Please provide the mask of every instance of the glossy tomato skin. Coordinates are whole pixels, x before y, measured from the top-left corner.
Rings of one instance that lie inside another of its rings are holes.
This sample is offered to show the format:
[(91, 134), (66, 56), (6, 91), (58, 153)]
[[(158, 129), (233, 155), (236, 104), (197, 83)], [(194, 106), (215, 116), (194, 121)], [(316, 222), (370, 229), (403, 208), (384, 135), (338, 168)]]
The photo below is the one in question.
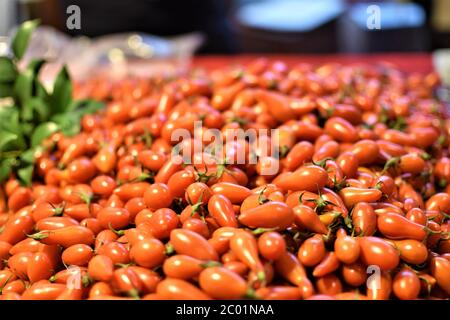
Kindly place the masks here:
[(279, 233), (275, 232), (264, 232), (258, 239), (258, 248), (260, 253), (265, 259), (270, 260), (277, 260), (286, 250), (286, 244), (283, 238)]
[(336, 256), (338, 260), (346, 264), (351, 264), (355, 262), (359, 258), (360, 254), (360, 246), (356, 238), (350, 236), (344, 235), (338, 235), (335, 241), (334, 246)]
[(399, 255), (395, 248), (391, 246), (388, 242), (382, 239), (375, 237), (359, 237), (358, 240), (361, 249), (360, 253), (361, 261), (367, 265), (375, 265), (379, 266), (381, 270), (386, 271), (394, 269), (398, 265), (399, 261)]
[(351, 264), (344, 264), (343, 263), (341, 272), (343, 280), (349, 285), (354, 287), (358, 287), (365, 283), (368, 275), (367, 276), (366, 268), (362, 263), (358, 262)]
[(414, 264), (415, 265), (419, 265), (423, 263), (427, 260), (428, 256), (428, 251), (426, 245), (419, 241), (410, 239), (404, 240), (388, 240), (398, 251), (402, 260), (408, 263)]
[(88, 273), (94, 280), (107, 282), (112, 279), (114, 271), (114, 265), (112, 260), (108, 256), (102, 255), (97, 255), (90, 260), (88, 266)]
[(62, 252), (62, 261), (67, 265), (86, 266), (94, 255), (94, 253), (91, 247), (87, 245), (83, 244), (76, 244), (69, 247)]
[(27, 275), (30, 282), (34, 283), (40, 280), (48, 279), (53, 274), (55, 266), (53, 264), (50, 258), (47, 253), (43, 252), (37, 252), (33, 254), (27, 268)]
[(171, 231), (170, 238), (170, 242), (174, 248), (177, 253), (181, 254), (185, 254), (194, 258), (205, 260), (211, 260), (218, 261), (218, 256), (216, 252), (206, 239), (194, 232), (189, 230), (183, 229), (175, 229)]
[(323, 241), (322, 236), (318, 235), (307, 239), (302, 244), (299, 249), (298, 253), (298, 257), (301, 263), (306, 266), (311, 267), (317, 265), (324, 257), (326, 253), (325, 246)]
[(352, 213), (352, 222), (355, 229), (356, 234), (364, 236), (371, 236), (375, 233), (377, 224), (377, 216), (373, 208), (369, 203), (365, 202), (358, 202), (354, 207)]
[(115, 264), (127, 264), (130, 262), (129, 249), (124, 243), (119, 242), (118, 238), (117, 241), (112, 241), (99, 247), (97, 250), (98, 254), (108, 256), (114, 263)]
[(238, 299), (243, 297), (246, 293), (247, 289), (247, 285), (244, 279), (235, 273), (223, 267), (210, 267), (212, 268), (207, 268), (200, 273), (199, 278), (199, 285), (207, 294), (213, 298), (218, 299)]
[(219, 194), (211, 196), (208, 202), (208, 211), (210, 215), (214, 218), (221, 227), (226, 227), (224, 226), (233, 227), (238, 227), (238, 222), (235, 215), (232, 204), (230, 200), (224, 196)]
[(97, 218), (104, 229), (110, 228), (117, 229), (121, 229), (125, 227), (129, 224), (130, 217), (130, 213), (124, 208), (107, 207), (100, 210), (97, 215)]
[(23, 187), (18, 187), (14, 189), (14, 190), (11, 194), (8, 200), (8, 208), (13, 212), (15, 212), (22, 208), (31, 203), (32, 199), (32, 193), (30, 189)]
[(167, 278), (161, 281), (157, 286), (156, 293), (165, 299), (174, 300), (207, 300), (211, 299), (208, 295), (198, 288), (190, 283), (186, 281), (177, 279)]
[(130, 257), (137, 265), (148, 268), (153, 268), (159, 265), (164, 261), (165, 257), (165, 248), (162, 242), (157, 239), (147, 238), (139, 241), (133, 245), (130, 251)]
[(326, 172), (323, 168), (317, 166), (311, 165), (313, 166), (302, 166), (297, 170), (291, 173), (285, 175), (281, 174), (274, 179), (273, 183), (284, 190), (299, 191), (307, 191), (314, 192), (324, 187), (328, 180), (328, 176)]
[(323, 224), (318, 215), (313, 209), (308, 206), (304, 205), (299, 205), (293, 208), (294, 217), (294, 221), (297, 226), (301, 229), (305, 229), (316, 233), (325, 234), (329, 233), (327, 227)]
[(148, 208), (154, 210), (162, 208), (168, 208), (173, 200), (173, 196), (169, 188), (166, 184), (162, 183), (154, 183), (147, 189), (143, 195), (144, 201)]
[(402, 216), (395, 213), (386, 213), (379, 216), (377, 220), (377, 225), (380, 232), (385, 236), (392, 239), (412, 239), (422, 241), (428, 236), (423, 226), (412, 221)]
[(240, 214), (238, 218), (239, 222), (249, 227), (254, 228), (276, 228), (280, 230), (284, 230), (294, 222), (294, 214), (291, 208), (288, 207), (285, 203), (276, 201), (270, 201), (254, 208), (245, 211)]
[(436, 257), (431, 260), (431, 274), (436, 280), (438, 285), (448, 294), (450, 294), (450, 279), (448, 275), (450, 271), (450, 261), (449, 261), (444, 258), (440, 257)]
[(3, 231), (0, 235), (0, 240), (5, 241), (11, 244), (15, 244), (22, 240), (26, 238), (26, 234), (28, 234), (32, 231), (34, 224), (33, 220), (31, 216), (13, 216), (5, 225)]
[(189, 280), (198, 276), (203, 270), (206, 266), (206, 261), (194, 258), (187, 255), (177, 254), (170, 257), (165, 260), (163, 266), (163, 271), (167, 277), (185, 280)]
[(179, 223), (179, 219), (176, 213), (172, 210), (168, 208), (161, 208), (152, 213), (148, 219), (144, 223), (148, 226), (151, 233), (155, 238), (160, 239), (164, 239), (169, 238), (172, 231), (178, 227)]
[(411, 270), (407, 269), (403, 269), (396, 274), (393, 280), (393, 292), (399, 299), (404, 300), (412, 300), (417, 298), (420, 292), (420, 281), (417, 275)]

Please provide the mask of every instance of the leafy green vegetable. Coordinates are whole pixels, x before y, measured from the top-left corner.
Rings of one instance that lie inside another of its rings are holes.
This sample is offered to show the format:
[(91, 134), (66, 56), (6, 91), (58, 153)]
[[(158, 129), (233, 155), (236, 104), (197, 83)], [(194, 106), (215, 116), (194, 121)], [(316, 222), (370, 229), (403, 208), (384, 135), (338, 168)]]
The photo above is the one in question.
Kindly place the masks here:
[(15, 79), (17, 75), (17, 71), (15, 66), (13, 62), (9, 59), (5, 57), (0, 57), (0, 81), (3, 82), (13, 82)]
[(28, 46), (29, 41), (33, 32), (39, 24), (39, 20), (34, 20), (30, 21), (27, 21), (22, 24), (18, 30), (12, 42), (12, 50), (16, 58), (20, 60), (25, 53)]
[(0, 104), (0, 152), (0, 184), (14, 172), (24, 185), (31, 185), (33, 174), (35, 152), (44, 148), (40, 144), (54, 133), (59, 131), (68, 136), (74, 135), (79, 132), (81, 118), (85, 115), (96, 111), (103, 107), (102, 103), (91, 100), (72, 101), (72, 84), (67, 68), (63, 66), (56, 78), (52, 92), (48, 92), (39, 80), (39, 73), (47, 61), (40, 59), (32, 59), (24, 70), (18, 68), (19, 60), (24, 56), (33, 31), (38, 26), (39, 22), (35, 20), (22, 23), (12, 41), (13, 57), (0, 57), (0, 98), (9, 98)]

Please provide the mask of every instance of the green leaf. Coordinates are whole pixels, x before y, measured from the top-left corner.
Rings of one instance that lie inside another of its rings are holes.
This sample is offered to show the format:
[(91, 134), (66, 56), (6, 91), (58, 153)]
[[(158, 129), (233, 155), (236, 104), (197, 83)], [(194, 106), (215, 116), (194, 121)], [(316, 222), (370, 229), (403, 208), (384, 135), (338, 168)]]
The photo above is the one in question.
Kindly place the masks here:
[(0, 83), (0, 98), (11, 97), (13, 96), (13, 88), (14, 84), (12, 83)]
[(57, 76), (54, 85), (53, 91), (50, 99), (51, 109), (51, 114), (56, 114), (65, 112), (68, 108), (72, 101), (72, 84), (66, 66), (63, 67)]
[(37, 126), (33, 133), (31, 137), (31, 146), (34, 147), (39, 145), (43, 140), (47, 138), (54, 133), (59, 130), (59, 126), (56, 123), (52, 122), (47, 122), (41, 124)]
[(0, 129), (19, 135), (21, 134), (21, 130), (19, 122), (19, 112), (17, 108), (18, 107), (3, 107), (1, 108), (0, 109), (0, 119), (3, 121), (0, 121)]
[(59, 114), (52, 117), (51, 121), (55, 122), (59, 127), (62, 133), (68, 137), (72, 136), (76, 134), (80, 131), (80, 124), (79, 120), (80, 120), (77, 114), (73, 112), (68, 112), (64, 114)]
[(49, 110), (47, 105), (41, 97), (32, 97), (32, 98), (28, 100), (25, 104), (27, 105), (22, 109), (24, 109), (24, 113), (27, 112), (27, 116), (29, 112), (29, 117), (25, 117), (23, 118), (26, 120), (31, 120), (36, 124), (44, 122), (48, 120), (49, 116)]
[(0, 183), (3, 183), (9, 176), (12, 170), (14, 159), (8, 158), (0, 162)]
[(14, 37), (12, 43), (12, 50), (15, 57), (20, 60), (25, 53), (28, 46), (29, 41), (33, 32), (39, 24), (39, 20), (30, 20), (32, 21), (27, 21), (22, 24), (19, 28)]
[(33, 165), (29, 165), (27, 166), (22, 168), (17, 171), (17, 174), (21, 182), (26, 186), (30, 186), (31, 184), (34, 166)]
[[(35, 87), (36, 95), (41, 98), (45, 101), (48, 101), (49, 97), (49, 95), (46, 89), (40, 82), (36, 76), (34, 85)], [(47, 106), (48, 111), (47, 114), (50, 111)]]
[(34, 58), (36, 59), (32, 59), (28, 64), (27, 69), (32, 71), (33, 73), (33, 74), (37, 75), (43, 66), (47, 61), (45, 59), (39, 58)]
[(20, 73), (16, 80), (14, 87), (14, 92), (20, 103), (25, 103), (32, 95), (33, 88), (34, 74), (32, 70), (25, 69), (22, 73)]
[(10, 58), (1, 56), (3, 57), (0, 57), (0, 82), (4, 83), (7, 82), (12, 82), (16, 79), (17, 73), (16, 67)]
[(0, 152), (3, 151), (7, 150), (8, 145), (10, 145), (10, 143), (14, 141), (18, 138), (17, 134), (12, 133), (5, 131), (0, 131)]
[(20, 155), (20, 159), (25, 163), (30, 164), (34, 163), (34, 155), (36, 150), (34, 149), (36, 148), (32, 148), (27, 150)]

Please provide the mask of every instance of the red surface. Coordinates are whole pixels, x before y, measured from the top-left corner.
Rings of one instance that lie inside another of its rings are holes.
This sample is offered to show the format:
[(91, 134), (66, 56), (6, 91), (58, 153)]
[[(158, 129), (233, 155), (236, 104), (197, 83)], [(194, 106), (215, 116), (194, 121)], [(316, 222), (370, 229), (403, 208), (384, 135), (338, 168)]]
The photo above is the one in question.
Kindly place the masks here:
[(210, 70), (215, 68), (237, 64), (245, 64), (254, 59), (260, 57), (265, 57), (274, 60), (281, 60), (291, 65), (302, 63), (321, 64), (333, 62), (348, 65), (360, 63), (374, 64), (386, 62), (394, 65), (402, 71), (407, 72), (427, 73), (433, 70), (431, 55), (426, 53), (415, 53), (411, 54), (397, 53), (385, 54), (347, 55), (340, 54), (324, 55), (274, 55), (254, 54), (219, 56), (198, 56), (194, 58), (193, 66), (204, 68)]

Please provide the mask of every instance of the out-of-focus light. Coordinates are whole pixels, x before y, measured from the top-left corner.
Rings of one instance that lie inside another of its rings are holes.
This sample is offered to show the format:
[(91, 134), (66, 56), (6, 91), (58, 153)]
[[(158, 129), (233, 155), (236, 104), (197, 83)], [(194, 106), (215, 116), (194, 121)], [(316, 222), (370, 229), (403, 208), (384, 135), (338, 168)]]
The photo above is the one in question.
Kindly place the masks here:
[(116, 64), (121, 63), (125, 61), (125, 56), (122, 50), (117, 48), (112, 48), (108, 53), (108, 57), (112, 64)]

